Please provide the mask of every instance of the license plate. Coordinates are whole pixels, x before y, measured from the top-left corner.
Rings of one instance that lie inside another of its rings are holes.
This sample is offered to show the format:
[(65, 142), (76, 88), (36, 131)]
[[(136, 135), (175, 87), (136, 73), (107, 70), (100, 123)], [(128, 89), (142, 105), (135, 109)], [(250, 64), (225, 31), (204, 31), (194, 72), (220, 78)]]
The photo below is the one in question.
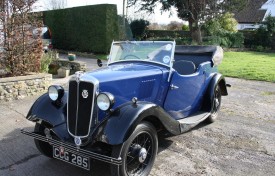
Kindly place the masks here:
[(89, 158), (85, 157), (82, 156), (71, 152), (67, 150), (63, 147), (53, 147), (53, 157), (55, 158), (69, 163), (82, 168), (88, 170), (90, 170), (90, 167)]

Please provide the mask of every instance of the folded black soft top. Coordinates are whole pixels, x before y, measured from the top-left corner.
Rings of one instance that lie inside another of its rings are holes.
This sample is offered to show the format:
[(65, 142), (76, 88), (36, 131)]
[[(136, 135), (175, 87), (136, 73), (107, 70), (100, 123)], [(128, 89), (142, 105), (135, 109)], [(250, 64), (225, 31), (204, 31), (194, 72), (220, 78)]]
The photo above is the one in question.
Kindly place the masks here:
[(175, 53), (177, 56), (177, 54), (181, 55), (186, 54), (192, 55), (193, 54), (209, 54), (211, 56), (213, 64), (215, 65), (219, 65), (221, 62), (223, 58), (223, 49), (219, 46), (193, 46), (177, 45), (175, 49)]

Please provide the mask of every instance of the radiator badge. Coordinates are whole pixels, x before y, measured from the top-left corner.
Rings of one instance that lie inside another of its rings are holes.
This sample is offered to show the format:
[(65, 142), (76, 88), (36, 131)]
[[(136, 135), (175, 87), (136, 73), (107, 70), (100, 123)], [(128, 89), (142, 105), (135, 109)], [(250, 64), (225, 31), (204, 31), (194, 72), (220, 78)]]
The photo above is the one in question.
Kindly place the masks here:
[(83, 143), (82, 142), (81, 138), (77, 137), (75, 137), (74, 141), (77, 146), (79, 146)]
[(88, 99), (88, 95), (89, 95), (87, 90), (83, 90), (82, 93), (82, 97), (86, 99), (87, 97)]

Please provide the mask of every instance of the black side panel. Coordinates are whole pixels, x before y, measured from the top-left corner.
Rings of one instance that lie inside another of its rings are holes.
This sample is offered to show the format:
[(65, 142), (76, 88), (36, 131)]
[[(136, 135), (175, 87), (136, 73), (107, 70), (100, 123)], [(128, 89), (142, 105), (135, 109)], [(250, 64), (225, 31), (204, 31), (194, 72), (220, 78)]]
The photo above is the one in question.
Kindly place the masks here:
[[(77, 122), (77, 132), (76, 136), (84, 136), (88, 134), (89, 130), (90, 122), (91, 118), (92, 106), (94, 98), (93, 97), (93, 91), (94, 87), (92, 83), (82, 82), (80, 82), (79, 85), (79, 93), (78, 91), (79, 99), (78, 115)], [(88, 93), (88, 97), (86, 98), (85, 99), (82, 95), (83, 91), (87, 91)]]
[(70, 81), (69, 86), (69, 94), (68, 111), (68, 126), (71, 133), (75, 134), (75, 127), (77, 116), (77, 95), (76, 93), (78, 88), (77, 88), (78, 86), (76, 81)]

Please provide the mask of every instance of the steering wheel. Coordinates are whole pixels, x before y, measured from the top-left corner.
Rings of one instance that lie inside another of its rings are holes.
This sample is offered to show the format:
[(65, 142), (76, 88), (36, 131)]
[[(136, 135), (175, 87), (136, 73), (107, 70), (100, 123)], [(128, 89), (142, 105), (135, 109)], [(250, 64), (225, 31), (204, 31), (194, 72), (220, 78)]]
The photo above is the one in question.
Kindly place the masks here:
[(129, 60), (125, 58), (129, 57), (133, 57), (138, 59), (142, 59), (135, 55), (127, 55), (122, 59), (127, 60)]

